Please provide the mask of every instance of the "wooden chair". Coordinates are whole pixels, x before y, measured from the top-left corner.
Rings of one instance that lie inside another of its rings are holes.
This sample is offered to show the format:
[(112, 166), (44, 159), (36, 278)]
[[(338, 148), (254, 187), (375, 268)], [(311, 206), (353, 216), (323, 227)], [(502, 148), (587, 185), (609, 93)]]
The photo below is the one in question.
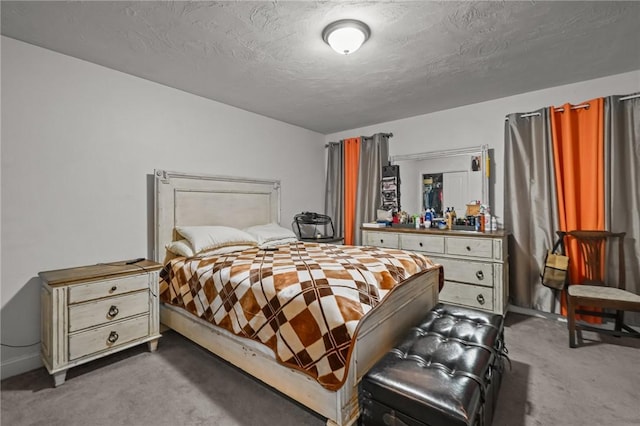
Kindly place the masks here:
[[(585, 263), (585, 276), (581, 283), (575, 283), (570, 274), (566, 293), (567, 297), (567, 313), (570, 347), (575, 348), (577, 331), (584, 329), (619, 336), (627, 336), (640, 337), (640, 333), (624, 323), (624, 311), (640, 311), (640, 295), (627, 291), (625, 285), (624, 242), (625, 233), (615, 233), (604, 231), (575, 230), (567, 232), (559, 231), (558, 235), (564, 238), (565, 247), (569, 247), (572, 241), (576, 241), (578, 249), (577, 254)], [(580, 314), (615, 319), (614, 330), (581, 323), (576, 325), (576, 314)], [(617, 250), (618, 260), (618, 273), (608, 274), (607, 249), (614, 255)], [(601, 311), (596, 311), (592, 309), (600, 307)], [(607, 282), (607, 277), (611, 277), (611, 281)]]

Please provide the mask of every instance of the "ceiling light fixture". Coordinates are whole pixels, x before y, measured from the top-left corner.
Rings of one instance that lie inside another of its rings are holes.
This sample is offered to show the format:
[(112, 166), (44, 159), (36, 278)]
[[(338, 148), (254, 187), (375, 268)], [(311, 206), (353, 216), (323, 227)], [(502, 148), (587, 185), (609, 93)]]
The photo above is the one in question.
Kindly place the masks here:
[(361, 46), (370, 36), (370, 29), (366, 24), (360, 21), (351, 19), (344, 19), (332, 23), (325, 27), (322, 33), (323, 40), (334, 50), (340, 54), (348, 55), (358, 50)]

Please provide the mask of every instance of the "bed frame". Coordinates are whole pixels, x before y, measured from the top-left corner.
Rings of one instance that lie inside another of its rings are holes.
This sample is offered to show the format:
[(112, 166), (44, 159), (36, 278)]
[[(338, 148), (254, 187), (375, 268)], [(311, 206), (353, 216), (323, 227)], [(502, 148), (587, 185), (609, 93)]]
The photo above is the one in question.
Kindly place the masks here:
[[(256, 349), (257, 344), (206, 322), (181, 309), (166, 305), (160, 307), (160, 322), (220, 357), (312, 410), (327, 418), (327, 425), (349, 426), (359, 417), (358, 384), (365, 373), (415, 324), (438, 302), (438, 269), (411, 276), (406, 283), (389, 293), (386, 301), (363, 318), (356, 331), (356, 340), (348, 368), (348, 375), (344, 384), (338, 391), (328, 391), (312, 378), (300, 372), (277, 363), (274, 355), (267, 347)], [(280, 222), (280, 181), (204, 175), (198, 175), (155, 170), (155, 223), (154, 256), (156, 261), (162, 262), (165, 256), (165, 245), (174, 240), (175, 226), (198, 225), (222, 225), (240, 228), (272, 222)]]

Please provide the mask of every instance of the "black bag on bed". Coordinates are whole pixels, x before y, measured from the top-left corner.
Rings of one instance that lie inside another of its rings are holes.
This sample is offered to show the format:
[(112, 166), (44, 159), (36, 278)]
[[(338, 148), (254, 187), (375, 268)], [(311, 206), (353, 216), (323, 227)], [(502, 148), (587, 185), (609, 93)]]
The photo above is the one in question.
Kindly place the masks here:
[(334, 242), (340, 240), (334, 235), (335, 231), (331, 217), (323, 214), (311, 212), (303, 212), (294, 216), (294, 221), (292, 225), (293, 231), (301, 241), (324, 242)]

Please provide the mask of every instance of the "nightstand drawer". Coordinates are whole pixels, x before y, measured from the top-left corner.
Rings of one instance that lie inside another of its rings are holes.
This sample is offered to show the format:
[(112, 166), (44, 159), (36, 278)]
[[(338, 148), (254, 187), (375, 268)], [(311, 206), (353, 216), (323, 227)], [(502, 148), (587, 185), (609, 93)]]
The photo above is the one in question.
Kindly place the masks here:
[(444, 253), (445, 250), (444, 237), (440, 236), (424, 235), (408, 235), (400, 234), (401, 249), (408, 250), (425, 252), (436, 253)]
[(147, 336), (149, 332), (149, 316), (142, 316), (104, 326), (75, 334), (69, 336), (69, 360), (73, 360), (87, 355), (91, 355), (100, 351), (110, 349), (134, 340)]
[(439, 299), (441, 302), (457, 304), (474, 308), (492, 311), (494, 309), (493, 302), (493, 289), (486, 287), (476, 286), (465, 284), (446, 281), (439, 295)]
[(491, 239), (469, 238), (447, 238), (447, 248), (446, 252), (449, 254), (467, 256), (486, 258), (491, 259), (493, 256), (493, 242)]
[(475, 284), (483, 286), (493, 287), (494, 283), (493, 264), (489, 263), (477, 262), (446, 258), (439, 258), (431, 258), (444, 267), (445, 280), (450, 281), (455, 281)]
[(70, 286), (69, 291), (69, 302), (70, 304), (131, 292), (148, 288), (149, 284), (149, 275), (145, 274), (107, 280), (99, 282), (91, 282), (86, 284)]
[(74, 305), (69, 306), (69, 332), (72, 332), (93, 326), (120, 320), (132, 316), (143, 313), (148, 312), (149, 308), (149, 295), (148, 291), (138, 291), (138, 292)]

